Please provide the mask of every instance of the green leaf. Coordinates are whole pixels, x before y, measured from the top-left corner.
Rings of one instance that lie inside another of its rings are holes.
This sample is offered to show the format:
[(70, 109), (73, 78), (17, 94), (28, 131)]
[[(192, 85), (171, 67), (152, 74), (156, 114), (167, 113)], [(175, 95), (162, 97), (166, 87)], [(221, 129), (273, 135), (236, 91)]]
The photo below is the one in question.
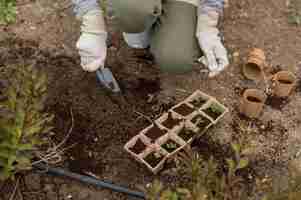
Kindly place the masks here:
[(19, 145), (18, 146), (18, 150), (21, 151), (25, 151), (32, 150), (33, 149), (33, 145), (31, 144), (21, 144)]
[(227, 165), (228, 163), (229, 170), (233, 172), (235, 169), (235, 164), (234, 160), (230, 159), (226, 159)]
[(28, 158), (24, 156), (21, 156), (16, 159), (17, 163), (18, 164), (14, 167), (18, 170), (30, 170), (31, 168), (31, 160)]
[(238, 167), (237, 165), (237, 169), (242, 169), (248, 166), (249, 162), (249, 160), (247, 159), (241, 159), (239, 162)]
[(239, 154), (241, 149), (240, 145), (236, 143), (231, 143), (231, 146), (233, 150), (234, 150), (236, 154)]

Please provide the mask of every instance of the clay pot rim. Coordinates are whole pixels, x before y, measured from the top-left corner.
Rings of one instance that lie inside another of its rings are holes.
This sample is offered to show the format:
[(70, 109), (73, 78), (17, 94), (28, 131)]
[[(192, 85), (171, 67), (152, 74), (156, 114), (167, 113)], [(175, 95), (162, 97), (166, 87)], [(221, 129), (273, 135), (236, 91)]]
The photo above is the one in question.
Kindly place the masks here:
[(286, 76), (285, 79), (286, 80), (291, 81), (292, 83), (288, 85), (294, 85), (296, 83), (297, 79), (297, 78), (294, 73), (293, 73), (290, 71), (280, 71), (278, 72), (274, 75), (273, 80), (279, 83), (280, 84), (284, 84), (279, 81), (280, 80), (284, 80), (279, 77), (282, 75)]
[[(249, 103), (252, 104), (264, 104), (267, 98), (267, 95), (263, 92), (261, 90), (255, 89), (246, 89), (243, 94), (243, 99)], [(256, 102), (250, 101), (249, 102), (248, 97), (253, 97), (261, 101), (262, 102)], [(251, 94), (251, 93), (256, 94), (256, 93), (259, 95), (255, 95), (257, 96)]]

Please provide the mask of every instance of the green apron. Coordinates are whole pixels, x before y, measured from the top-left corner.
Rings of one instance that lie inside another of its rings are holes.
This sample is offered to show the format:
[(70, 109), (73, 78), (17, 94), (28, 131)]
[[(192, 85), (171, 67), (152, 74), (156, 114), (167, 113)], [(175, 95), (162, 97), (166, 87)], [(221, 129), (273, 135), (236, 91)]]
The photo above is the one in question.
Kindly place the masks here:
[(113, 0), (113, 7), (122, 31), (129, 33), (136, 33), (143, 32), (152, 25), (151, 42), (151, 52), (154, 56), (157, 63), (162, 71), (166, 72), (181, 73), (191, 71), (195, 60), (200, 57), (201, 54), (195, 34), (197, 23), (197, 7), (188, 3), (171, 0)]

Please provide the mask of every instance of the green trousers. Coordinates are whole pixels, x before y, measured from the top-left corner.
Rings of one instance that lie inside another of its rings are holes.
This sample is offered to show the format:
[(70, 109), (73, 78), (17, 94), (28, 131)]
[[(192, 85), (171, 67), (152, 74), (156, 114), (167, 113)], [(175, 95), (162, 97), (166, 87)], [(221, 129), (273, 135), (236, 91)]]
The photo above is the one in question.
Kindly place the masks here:
[(113, 9), (115, 10), (116, 18), (121, 29), (121, 31), (128, 33), (139, 33), (144, 31), (149, 28), (151, 28), (151, 39), (150, 49), (162, 71), (168, 72), (181, 73), (186, 72), (191, 70), (194, 62), (201, 54), (195, 34), (197, 23), (197, 8), (193, 5), (184, 2), (180, 2), (173, 0), (112, 0)]

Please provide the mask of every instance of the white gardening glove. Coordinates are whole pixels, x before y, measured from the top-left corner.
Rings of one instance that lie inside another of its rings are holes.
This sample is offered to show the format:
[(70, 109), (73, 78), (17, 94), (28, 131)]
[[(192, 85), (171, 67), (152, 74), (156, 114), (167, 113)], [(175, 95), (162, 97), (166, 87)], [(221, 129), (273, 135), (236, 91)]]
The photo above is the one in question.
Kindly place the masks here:
[(104, 65), (107, 53), (107, 47), (106, 45), (107, 35), (105, 23), (103, 13), (100, 9), (93, 9), (84, 14), (81, 18), (82, 22), (81, 29), (81, 35), (76, 45), (78, 51), (81, 58), (81, 65), (84, 71), (93, 72), (100, 68), (105, 66)]
[(209, 77), (213, 77), (217, 75), (225, 69), (229, 64), (227, 53), (227, 51), (223, 45), (221, 41), (217, 27), (219, 16), (218, 10), (213, 8), (200, 6), (198, 9), (198, 20), (197, 31), (196, 35), (199, 42), (200, 47), (204, 53), (204, 57), (200, 58), (199, 61), (203, 63), (210, 70)]

